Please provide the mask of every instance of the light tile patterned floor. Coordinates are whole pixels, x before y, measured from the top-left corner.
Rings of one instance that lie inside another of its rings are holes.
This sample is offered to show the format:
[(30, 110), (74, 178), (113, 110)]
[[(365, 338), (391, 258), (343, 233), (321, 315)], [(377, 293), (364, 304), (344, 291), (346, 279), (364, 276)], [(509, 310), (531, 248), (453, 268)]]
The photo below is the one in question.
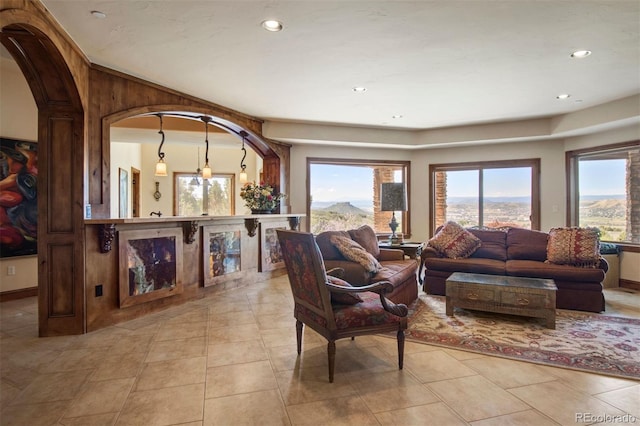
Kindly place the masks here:
[[(302, 355), (297, 358), (292, 302), (286, 276), (282, 276), (81, 336), (37, 338), (37, 302), (34, 297), (0, 304), (0, 352), (1, 356), (0, 421), (2, 425), (276, 425), (477, 425), (545, 425), (598, 423), (598, 417), (586, 422), (586, 416), (633, 416), (640, 424), (640, 382), (543, 366), (407, 342), (404, 371), (398, 371), (395, 339), (374, 336), (338, 341), (335, 383), (328, 384), (325, 340), (306, 328)], [(640, 293), (607, 289), (607, 314), (640, 315)], [(582, 421), (577, 420), (577, 413), (584, 413)]]

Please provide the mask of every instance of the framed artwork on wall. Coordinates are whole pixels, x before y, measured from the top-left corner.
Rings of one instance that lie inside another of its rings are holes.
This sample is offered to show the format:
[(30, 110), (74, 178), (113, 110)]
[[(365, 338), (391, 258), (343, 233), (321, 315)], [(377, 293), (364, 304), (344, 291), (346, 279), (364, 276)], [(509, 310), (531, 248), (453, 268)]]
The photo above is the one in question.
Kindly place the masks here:
[(125, 169), (119, 168), (119, 218), (124, 218), (128, 217), (128, 200), (129, 186), (128, 173)]
[(0, 138), (0, 235), (2, 239), (0, 246), (0, 258), (31, 255), (37, 254), (37, 150), (37, 143), (5, 138)]
[(126, 307), (182, 293), (183, 289), (183, 232), (181, 228), (170, 229), (123, 231), (119, 232), (119, 264), (120, 268), (119, 291), (120, 307)]
[(276, 231), (278, 229), (288, 229), (288, 225), (287, 222), (279, 222), (275, 223), (260, 223), (260, 272), (265, 272), (274, 270), (279, 268), (284, 267), (284, 261)]
[(211, 226), (203, 226), (203, 260), (204, 282), (205, 287), (209, 286), (232, 279), (238, 278), (242, 273), (242, 228), (235, 225), (210, 227)]

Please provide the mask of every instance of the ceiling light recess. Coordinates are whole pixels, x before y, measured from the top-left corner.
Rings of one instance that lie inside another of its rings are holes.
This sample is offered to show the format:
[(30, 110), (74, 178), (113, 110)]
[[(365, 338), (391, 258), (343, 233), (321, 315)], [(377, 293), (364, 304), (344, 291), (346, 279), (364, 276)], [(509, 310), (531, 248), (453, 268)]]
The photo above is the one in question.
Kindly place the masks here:
[(591, 55), (593, 53), (589, 50), (577, 50), (579, 51), (574, 51), (571, 55), (572, 58), (576, 58), (581, 59), (579, 58), (584, 58)]
[(358, 93), (362, 93), (368, 90), (364, 87), (358, 86), (352, 88), (353, 91)]
[(90, 12), (93, 17), (100, 19), (102, 19), (106, 18), (107, 15), (103, 12), (95, 10)]
[(271, 32), (277, 32), (282, 31), (283, 27), (282, 23), (276, 20), (266, 20), (261, 23), (261, 24), (264, 29)]
[(564, 100), (570, 98), (571, 95), (569, 94), (564, 93), (556, 96), (556, 98), (560, 100)]

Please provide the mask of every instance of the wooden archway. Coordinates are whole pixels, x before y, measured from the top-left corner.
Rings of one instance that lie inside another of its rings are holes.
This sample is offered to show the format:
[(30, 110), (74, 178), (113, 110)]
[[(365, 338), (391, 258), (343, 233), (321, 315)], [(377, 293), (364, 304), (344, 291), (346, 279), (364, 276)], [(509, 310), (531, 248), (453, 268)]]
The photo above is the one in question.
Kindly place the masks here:
[(83, 185), (83, 164), (85, 117), (81, 98), (74, 79), (65, 59), (53, 41), (41, 30), (29, 24), (15, 23), (6, 24), (3, 18), (1, 42), (11, 54), (22, 71), (33, 94), (38, 110), (38, 272), (39, 336), (78, 334), (85, 332), (84, 289)]

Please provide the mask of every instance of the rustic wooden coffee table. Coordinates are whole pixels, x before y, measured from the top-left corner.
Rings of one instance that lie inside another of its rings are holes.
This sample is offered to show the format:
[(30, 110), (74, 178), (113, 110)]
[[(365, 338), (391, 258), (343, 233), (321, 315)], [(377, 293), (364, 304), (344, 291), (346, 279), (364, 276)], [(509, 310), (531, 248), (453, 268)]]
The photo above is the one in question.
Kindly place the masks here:
[(452, 317), (454, 306), (467, 309), (532, 317), (545, 319), (547, 328), (555, 329), (556, 301), (556, 294), (557, 288), (553, 279), (543, 279), (455, 272), (446, 281), (446, 314)]

